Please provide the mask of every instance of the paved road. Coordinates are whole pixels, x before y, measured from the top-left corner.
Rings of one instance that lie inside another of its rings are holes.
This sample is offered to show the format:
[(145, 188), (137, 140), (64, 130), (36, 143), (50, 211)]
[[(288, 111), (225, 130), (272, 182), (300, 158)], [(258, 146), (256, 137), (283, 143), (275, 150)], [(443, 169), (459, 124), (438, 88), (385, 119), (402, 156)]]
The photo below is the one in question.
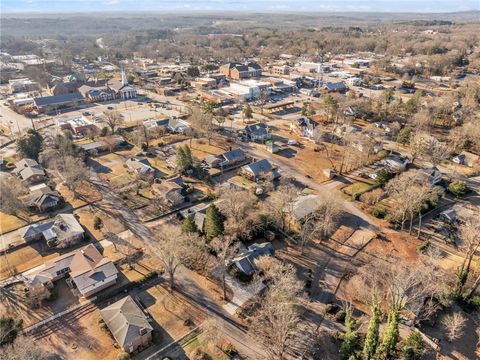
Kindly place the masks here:
[[(180, 267), (175, 274), (176, 289), (175, 293), (184, 300), (208, 313), (209, 317), (213, 317), (219, 321), (224, 326), (226, 334), (240, 342), (246, 344), (255, 349), (258, 353), (262, 353), (261, 346), (257, 345), (249, 336), (246, 332), (244, 326), (238, 320), (231, 318), (229, 314), (211, 297), (209, 293), (194, 280), (190, 270)], [(157, 251), (156, 238), (150, 228), (141, 222), (137, 217), (134, 212), (129, 209), (117, 193), (113, 191), (97, 177), (94, 177), (93, 181), (101, 192), (103, 196), (102, 207), (102, 211), (111, 212), (114, 217), (120, 218), (124, 225), (140, 238), (153, 254)], [(250, 359), (262, 359), (261, 355)]]

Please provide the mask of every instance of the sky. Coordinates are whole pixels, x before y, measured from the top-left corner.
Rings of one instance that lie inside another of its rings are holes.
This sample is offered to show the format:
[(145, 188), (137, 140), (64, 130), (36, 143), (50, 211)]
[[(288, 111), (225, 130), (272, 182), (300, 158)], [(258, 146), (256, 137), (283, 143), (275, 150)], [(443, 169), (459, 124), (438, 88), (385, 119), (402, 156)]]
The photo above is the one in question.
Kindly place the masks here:
[(475, 10), (480, 10), (480, 0), (0, 0), (1, 13), (30, 12), (43, 12), (47, 13), (58, 12), (62, 13), (75, 12), (137, 12), (141, 11), (176, 12), (192, 12), (196, 11), (217, 12), (239, 11), (244, 12), (286, 12), (290, 11), (309, 12), (418, 12), (453, 12)]

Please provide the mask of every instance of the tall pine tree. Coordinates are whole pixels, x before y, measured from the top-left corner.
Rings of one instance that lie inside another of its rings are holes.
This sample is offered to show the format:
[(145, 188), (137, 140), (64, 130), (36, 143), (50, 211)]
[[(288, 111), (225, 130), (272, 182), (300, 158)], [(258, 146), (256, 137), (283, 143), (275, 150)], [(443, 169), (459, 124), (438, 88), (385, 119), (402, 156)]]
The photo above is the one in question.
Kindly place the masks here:
[(181, 146), (179, 146), (176, 152), (176, 164), (178, 172), (182, 173), (186, 170), (187, 166), (187, 161), (185, 151), (183, 147)]
[(184, 234), (194, 233), (198, 232), (198, 228), (194, 220), (194, 216), (191, 214), (189, 214), (182, 222), (181, 228), (181, 232)]
[(185, 145), (184, 148), (185, 158), (186, 166), (189, 167), (193, 165), (193, 159), (190, 147), (187, 145)]
[(224, 218), (218, 208), (215, 204), (212, 204), (207, 208), (204, 229), (205, 235), (208, 239), (212, 239), (220, 235), (224, 232)]
[(377, 349), (377, 357), (381, 359), (391, 358), (395, 353), (399, 335), (399, 311), (396, 309), (391, 309), (388, 315), (387, 326), (385, 332), (383, 336), (382, 342)]
[(380, 311), (377, 300), (374, 300), (371, 306), (371, 316), (368, 327), (365, 339), (363, 351), (363, 360), (370, 360), (374, 358), (376, 350), (378, 343), (379, 335), (380, 315)]

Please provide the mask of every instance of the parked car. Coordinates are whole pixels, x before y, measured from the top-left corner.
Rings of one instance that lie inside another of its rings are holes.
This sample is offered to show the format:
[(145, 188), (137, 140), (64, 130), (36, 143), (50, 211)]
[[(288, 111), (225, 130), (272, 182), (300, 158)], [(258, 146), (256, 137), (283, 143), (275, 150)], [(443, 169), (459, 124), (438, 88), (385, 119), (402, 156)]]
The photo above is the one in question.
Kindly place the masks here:
[(299, 145), (299, 142), (297, 140), (291, 139), (287, 141), (287, 144), (290, 145)]
[(108, 106), (107, 109), (109, 110), (113, 110), (115, 109), (111, 106)]
[(86, 111), (82, 113), (82, 115), (87, 116), (92, 115), (90, 112)]

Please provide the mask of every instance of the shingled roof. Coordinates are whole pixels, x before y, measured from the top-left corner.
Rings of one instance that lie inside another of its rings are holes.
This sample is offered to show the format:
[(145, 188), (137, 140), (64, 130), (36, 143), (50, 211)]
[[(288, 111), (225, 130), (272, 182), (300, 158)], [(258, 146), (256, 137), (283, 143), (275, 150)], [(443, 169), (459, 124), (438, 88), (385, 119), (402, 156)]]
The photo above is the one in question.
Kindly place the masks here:
[(137, 338), (141, 337), (146, 332), (152, 331), (153, 327), (149, 323), (144, 313), (131, 297), (128, 296), (105, 308), (100, 311), (101, 315), (112, 334), (120, 346), (125, 349), (130, 347)]

